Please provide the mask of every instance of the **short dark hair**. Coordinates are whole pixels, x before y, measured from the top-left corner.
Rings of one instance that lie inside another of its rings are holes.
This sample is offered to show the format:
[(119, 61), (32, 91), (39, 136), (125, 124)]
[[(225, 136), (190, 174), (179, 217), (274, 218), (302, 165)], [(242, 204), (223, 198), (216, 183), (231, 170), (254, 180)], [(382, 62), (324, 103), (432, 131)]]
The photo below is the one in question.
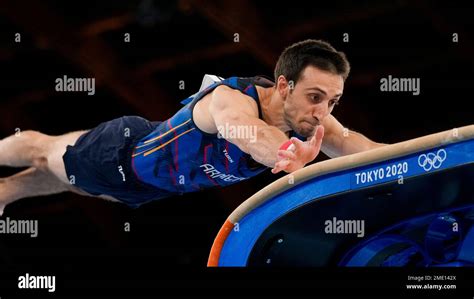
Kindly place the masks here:
[(288, 81), (292, 81), (296, 84), (305, 68), (310, 65), (315, 67), (321, 70), (330, 72), (334, 74), (341, 75), (345, 81), (350, 73), (350, 65), (344, 53), (339, 51), (338, 51), (327, 42), (320, 40), (308, 39), (291, 45), (282, 52), (276, 64), (274, 74), (276, 83), (280, 75), (283, 75)]

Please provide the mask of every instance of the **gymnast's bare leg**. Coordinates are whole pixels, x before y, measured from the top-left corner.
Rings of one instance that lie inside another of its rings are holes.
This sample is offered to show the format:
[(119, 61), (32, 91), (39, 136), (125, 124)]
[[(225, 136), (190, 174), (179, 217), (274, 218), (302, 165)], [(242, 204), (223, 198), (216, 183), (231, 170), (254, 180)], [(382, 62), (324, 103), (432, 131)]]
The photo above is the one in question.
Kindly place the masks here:
[[(23, 198), (55, 194), (69, 191), (84, 195), (90, 195), (70, 184), (66, 174), (64, 163), (62, 158), (66, 150), (67, 145), (74, 145), (78, 138), (88, 131), (77, 131), (58, 136), (51, 136), (35, 131), (24, 131), (0, 140), (0, 166), (19, 167), (28, 167), (27, 169), (9, 177), (4, 178), (0, 178), (0, 215), (2, 215), (5, 206), (15, 201)], [(113, 200), (113, 198), (106, 198)]]

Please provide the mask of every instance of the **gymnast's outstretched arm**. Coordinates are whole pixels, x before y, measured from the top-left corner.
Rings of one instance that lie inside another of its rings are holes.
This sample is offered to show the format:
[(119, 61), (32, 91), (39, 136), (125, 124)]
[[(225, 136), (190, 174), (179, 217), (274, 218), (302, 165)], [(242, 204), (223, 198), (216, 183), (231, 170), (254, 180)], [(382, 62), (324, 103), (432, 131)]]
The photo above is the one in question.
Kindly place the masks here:
[(325, 154), (332, 158), (336, 158), (337, 157), (365, 151), (383, 146), (387, 145), (386, 144), (373, 141), (361, 134), (346, 128), (332, 115), (328, 115), (322, 123), (325, 129), (325, 134), (321, 149)]
[(253, 159), (262, 164), (272, 168), (272, 173), (277, 173), (283, 171), (290, 173), (303, 167), (314, 159), (319, 152), (324, 132), (323, 127), (310, 141), (305, 142), (295, 139), (291, 142), (296, 146), (294, 152), (280, 149), (283, 144), (289, 140), (287, 135), (278, 128), (270, 125), (258, 118), (258, 108), (249, 104), (254, 102), (245, 95), (239, 92), (225, 86), (221, 86), (214, 90), (212, 100), (209, 106), (209, 111), (215, 123), (216, 127), (224, 127), (228, 125), (235, 127), (241, 126), (252, 127), (256, 129), (256, 138), (252, 138), (248, 136), (241, 138), (225, 138), (237, 146), (243, 151), (251, 155)]
[(255, 128), (256, 136), (240, 136), (235, 138), (224, 136), (225, 139), (239, 147), (243, 151), (251, 155), (254, 160), (269, 167), (273, 167), (278, 160), (277, 155), (279, 146), (290, 139), (283, 132), (276, 127), (269, 125), (258, 117), (258, 111), (252, 99), (238, 91), (232, 89), (225, 86), (220, 86), (214, 90), (212, 99), (209, 105), (209, 111), (215, 123), (216, 127), (227, 127), (225, 126), (237, 127), (242, 126), (251, 129)]

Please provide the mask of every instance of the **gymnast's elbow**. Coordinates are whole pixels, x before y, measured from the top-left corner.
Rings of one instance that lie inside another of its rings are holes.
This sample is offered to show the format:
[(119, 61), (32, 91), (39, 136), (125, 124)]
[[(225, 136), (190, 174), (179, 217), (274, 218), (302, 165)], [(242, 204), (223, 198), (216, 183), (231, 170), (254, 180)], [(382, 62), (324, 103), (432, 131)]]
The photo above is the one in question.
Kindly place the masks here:
[(389, 144), (384, 143), (372, 142), (371, 147), (370, 145), (370, 149), (373, 149), (383, 147), (389, 145)]

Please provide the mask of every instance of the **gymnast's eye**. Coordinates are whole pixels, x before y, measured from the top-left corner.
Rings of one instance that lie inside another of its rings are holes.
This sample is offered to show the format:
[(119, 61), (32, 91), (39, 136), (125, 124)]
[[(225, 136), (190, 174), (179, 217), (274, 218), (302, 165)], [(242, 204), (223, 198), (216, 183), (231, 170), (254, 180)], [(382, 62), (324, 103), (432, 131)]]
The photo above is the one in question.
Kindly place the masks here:
[(321, 102), (322, 98), (319, 94), (310, 94), (309, 97), (310, 98), (312, 102), (318, 103)]

